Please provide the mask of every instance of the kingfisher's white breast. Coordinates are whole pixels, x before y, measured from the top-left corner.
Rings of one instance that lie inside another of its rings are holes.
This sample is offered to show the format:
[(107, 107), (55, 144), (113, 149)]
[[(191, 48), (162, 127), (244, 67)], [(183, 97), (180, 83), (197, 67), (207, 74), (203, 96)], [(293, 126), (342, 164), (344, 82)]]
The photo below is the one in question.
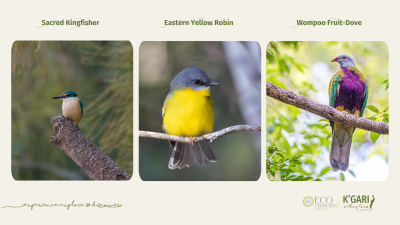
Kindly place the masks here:
[(64, 116), (71, 119), (73, 122), (77, 123), (81, 120), (82, 116), (81, 109), (79, 102), (79, 98), (77, 97), (73, 97), (75, 98), (69, 98), (63, 99), (62, 109), (63, 113), (63, 117)]

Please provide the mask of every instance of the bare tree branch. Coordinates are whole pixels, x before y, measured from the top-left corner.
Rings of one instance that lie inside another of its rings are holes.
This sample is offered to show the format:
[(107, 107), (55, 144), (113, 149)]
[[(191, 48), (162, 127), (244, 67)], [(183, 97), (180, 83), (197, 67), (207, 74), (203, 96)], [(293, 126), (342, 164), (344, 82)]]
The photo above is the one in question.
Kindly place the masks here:
[[(261, 131), (261, 126), (259, 125), (237, 125), (235, 126), (231, 126), (215, 132), (203, 135), (204, 136), (194, 137), (194, 142), (204, 141), (208, 140), (211, 142), (217, 139), (218, 138), (228, 134), (231, 133), (239, 131)], [(139, 131), (139, 137), (145, 137), (152, 138), (161, 139), (179, 142), (186, 143), (190, 143), (190, 138), (188, 137), (182, 137), (170, 135), (162, 133), (153, 132), (145, 131)]]
[(131, 177), (119, 167), (107, 156), (87, 137), (81, 131), (71, 120), (61, 115), (51, 118), (51, 123), (58, 136), (51, 138), (50, 142), (62, 150), (81, 167), (88, 175), (91, 179), (98, 180), (130, 180)]
[(367, 119), (354, 115), (339, 111), (332, 107), (325, 105), (320, 104), (310, 100), (302, 95), (295, 94), (292, 92), (281, 88), (276, 86), (269, 82), (266, 82), (266, 90), (267, 96), (271, 97), (286, 104), (289, 104), (320, 116), (329, 120), (335, 121), (344, 124), (381, 134), (389, 134), (389, 124), (384, 122), (378, 122)]

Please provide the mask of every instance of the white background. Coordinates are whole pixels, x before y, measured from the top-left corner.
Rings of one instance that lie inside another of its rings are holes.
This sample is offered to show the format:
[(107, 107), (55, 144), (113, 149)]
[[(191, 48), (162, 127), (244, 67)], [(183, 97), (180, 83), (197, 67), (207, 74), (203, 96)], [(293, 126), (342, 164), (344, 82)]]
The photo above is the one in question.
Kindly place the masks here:
[[(394, 101), (398, 101), (400, 91), (397, 87), (400, 71), (398, 64), (400, 59), (399, 24), (399, 2), (390, 1), (324, 1), (232, 1), (219, 2), (202, 0), (193, 2), (183, 1), (94, 1), (90, 2), (76, 1), (50, 1), (2, 2), (1, 7), (0, 75), (2, 109), (0, 113), (2, 120), (0, 140), (2, 144), (0, 155), (0, 177), (1, 183), (0, 206), (19, 205), (23, 203), (70, 203), (74, 199), (76, 203), (97, 202), (123, 204), (122, 208), (113, 209), (103, 208), (72, 208), (68, 211), (64, 208), (0, 208), (0, 220), (2, 224), (80, 224), (84, 223), (97, 224), (221, 224), (265, 224), (278, 223), (287, 224), (297, 222), (304, 224), (378, 224), (383, 222), (395, 225), (398, 221), (400, 156), (398, 146), (399, 130), (391, 128), (389, 175), (386, 181), (380, 182), (269, 182), (265, 174), (265, 130), (262, 131), (262, 171), (259, 181), (253, 182), (142, 182), (138, 172), (138, 137), (134, 135), (134, 173), (130, 182), (60, 181), (15, 181), (11, 174), (11, 48), (14, 40), (130, 40), (134, 49), (134, 133), (138, 131), (138, 51), (141, 41), (259, 41), (262, 52), (262, 86), (265, 81), (265, 50), (270, 40), (337, 41), (386, 41), (389, 49), (389, 75), (392, 83), (391, 96), (395, 96)], [(351, 209), (343, 209), (342, 195), (374, 195), (376, 199), (372, 211), (357, 212)], [(233, 26), (173, 26), (161, 29), (164, 20), (190, 20), (199, 18), (235, 21)], [(327, 20), (334, 18), (362, 21), (363, 26), (309, 26), (294, 28), (297, 20)], [(305, 196), (331, 196), (335, 203), (340, 203), (340, 208), (320, 211), (305, 207), (302, 201)], [(39, 28), (41, 20), (72, 19), (100, 20), (100, 26), (51, 26)], [(400, 125), (396, 116), (400, 109), (398, 103), (391, 101), (391, 124)], [(265, 126), (265, 87), (262, 100), (263, 124)]]

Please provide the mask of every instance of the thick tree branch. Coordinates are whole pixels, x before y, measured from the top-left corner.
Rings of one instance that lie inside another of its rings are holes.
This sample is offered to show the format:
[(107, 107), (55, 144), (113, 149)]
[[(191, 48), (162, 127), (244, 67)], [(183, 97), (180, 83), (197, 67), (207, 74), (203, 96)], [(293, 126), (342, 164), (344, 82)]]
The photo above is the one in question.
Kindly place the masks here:
[(286, 104), (289, 104), (320, 116), (329, 120), (335, 121), (344, 124), (381, 134), (389, 134), (389, 124), (384, 122), (378, 122), (367, 119), (343, 112), (339, 111), (332, 107), (314, 102), (301, 95), (295, 94), (292, 92), (281, 88), (276, 86), (269, 82), (266, 82), (266, 90), (267, 96), (271, 97)]
[(119, 167), (107, 156), (87, 137), (81, 131), (71, 120), (61, 115), (51, 118), (51, 123), (58, 136), (51, 138), (50, 142), (62, 150), (81, 167), (88, 175), (91, 179), (98, 180), (129, 180), (131, 177)]
[[(211, 142), (217, 139), (218, 138), (228, 134), (231, 133), (239, 131), (261, 131), (261, 126), (259, 125), (235, 125), (237, 126), (232, 126), (212, 133), (206, 134), (202, 136), (196, 137), (194, 137), (194, 142), (204, 141), (208, 140)], [(145, 131), (139, 131), (139, 137), (145, 137), (152, 138), (161, 139), (179, 142), (186, 143), (190, 143), (190, 138), (188, 137), (182, 137), (170, 135), (162, 133), (153, 132)]]

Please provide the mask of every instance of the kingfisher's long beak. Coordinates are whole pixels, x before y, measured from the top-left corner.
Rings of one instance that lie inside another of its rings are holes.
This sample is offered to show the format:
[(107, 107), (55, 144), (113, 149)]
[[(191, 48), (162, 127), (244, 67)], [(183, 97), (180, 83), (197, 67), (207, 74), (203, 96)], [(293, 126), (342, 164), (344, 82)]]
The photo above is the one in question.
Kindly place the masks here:
[(205, 84), (207, 86), (215, 86), (219, 85), (219, 83), (211, 81), (210, 82)]
[(330, 62), (335, 62), (339, 59), (335, 58)]
[(62, 99), (67, 97), (63, 95), (59, 95), (61, 96), (52, 97), (52, 99)]

